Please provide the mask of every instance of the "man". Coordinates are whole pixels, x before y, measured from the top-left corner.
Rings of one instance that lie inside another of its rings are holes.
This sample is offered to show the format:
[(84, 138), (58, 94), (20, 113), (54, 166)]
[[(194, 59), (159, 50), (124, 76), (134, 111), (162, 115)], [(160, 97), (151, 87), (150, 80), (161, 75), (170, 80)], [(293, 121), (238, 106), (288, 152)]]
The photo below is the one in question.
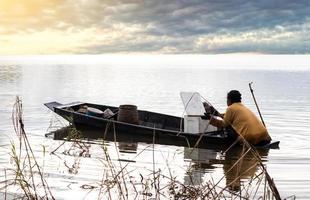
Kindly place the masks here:
[(223, 119), (212, 117), (210, 119), (210, 124), (217, 127), (226, 127), (231, 126), (239, 135), (238, 139), (240, 140), (242, 137), (252, 145), (263, 145), (269, 143), (271, 139), (266, 129), (262, 123), (255, 115), (255, 114), (246, 107), (241, 103), (241, 93), (236, 90), (231, 90), (227, 95), (227, 105), (228, 107), (224, 115)]

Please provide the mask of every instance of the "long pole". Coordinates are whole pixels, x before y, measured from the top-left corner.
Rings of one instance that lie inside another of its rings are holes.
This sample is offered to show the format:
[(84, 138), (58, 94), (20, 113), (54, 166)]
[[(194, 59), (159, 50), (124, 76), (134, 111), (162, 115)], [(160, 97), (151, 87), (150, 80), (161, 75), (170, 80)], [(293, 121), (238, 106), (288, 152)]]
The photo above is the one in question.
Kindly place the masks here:
[[(262, 167), (265, 172), (265, 175), (268, 183), (272, 192), (275, 197), (276, 200), (281, 200), (281, 198), (277, 188), (276, 187), (273, 180), (268, 173), (264, 165), (263, 166), (261, 159), (260, 161), (260, 157), (256, 157), (259, 158), (261, 167)], [(266, 127), (266, 126), (263, 119), (259, 108), (255, 97), (254, 94), (254, 90), (253, 92), (252, 86), (253, 82), (250, 82), (249, 85), (250, 90), (255, 103), (257, 109), (260, 116), (262, 122), (265, 127)], [(246, 143), (247, 145), (249, 144), (247, 143)]]
[(267, 126), (265, 124), (262, 116), (259, 108), (255, 97), (254, 94), (254, 90), (253, 92), (252, 86), (253, 82), (250, 82), (249, 85), (250, 90), (255, 103), (257, 109), (262, 122), (265, 127)]

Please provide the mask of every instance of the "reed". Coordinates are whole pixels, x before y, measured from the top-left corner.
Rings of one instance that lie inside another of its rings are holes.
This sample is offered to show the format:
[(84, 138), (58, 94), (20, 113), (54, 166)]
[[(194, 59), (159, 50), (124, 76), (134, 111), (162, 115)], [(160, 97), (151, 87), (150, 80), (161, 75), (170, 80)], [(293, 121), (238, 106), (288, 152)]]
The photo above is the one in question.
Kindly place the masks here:
[[(261, 160), (254, 156), (253, 155), (254, 164), (244, 171), (239, 173), (233, 181), (225, 187), (220, 187), (221, 183), (225, 179), (224, 175), (216, 184), (211, 178), (212, 181), (207, 181), (199, 185), (186, 185), (177, 179), (171, 172), (168, 176), (161, 172), (161, 170), (155, 170), (155, 162), (153, 156), (153, 167), (150, 169), (148, 174), (140, 174), (140, 180), (138, 181), (133, 179), (135, 173), (131, 174), (132, 171), (128, 171), (127, 168), (130, 163), (123, 165), (119, 162), (119, 167), (111, 159), (109, 151), (104, 143), (102, 147), (104, 154), (104, 160), (107, 171), (103, 175), (101, 183), (99, 183), (100, 188), (98, 197), (104, 199), (155, 199), (237, 199), (250, 199), (254, 198), (271, 199), (276, 198), (271, 187), (268, 181), (264, 182), (267, 178), (266, 176), (267, 172), (265, 167), (261, 167), (257, 174), (248, 181), (248, 184), (242, 185), (239, 192), (232, 191), (228, 187), (249, 170), (260, 165)], [(242, 162), (245, 156), (251, 153), (256, 154), (255, 150), (244, 145), (242, 155), (227, 172), (227, 173)], [(191, 165), (187, 170), (187, 175), (191, 178), (193, 178), (191, 173), (193, 169)], [(264, 188), (263, 192), (259, 196), (258, 194), (259, 186)], [(148, 147), (154, 152), (154, 143)], [(168, 161), (165, 165), (170, 169)], [(137, 157), (143, 152), (138, 152), (136, 156)], [(129, 191), (133, 191), (133, 195), (129, 194)], [(114, 143), (116, 146), (116, 141)]]
[[(97, 199), (120, 199), (124, 200), (131, 199), (153, 199), (157, 200), (164, 199), (256, 199), (280, 199), (280, 196), (274, 183), (260, 157), (259, 153), (244, 141), (242, 153), (238, 159), (225, 171), (223, 176), (216, 179), (210, 175), (210, 177), (205, 179), (197, 185), (194, 180), (194, 173), (196, 169), (194, 163), (190, 163), (184, 170), (189, 179), (192, 184), (185, 184), (177, 175), (173, 174), (173, 168), (169, 162), (169, 159), (163, 157), (167, 173), (157, 165), (155, 155), (155, 143), (148, 145), (136, 152), (133, 160), (137, 158), (146, 151), (152, 151), (152, 167), (145, 169), (141, 171), (131, 166), (132, 162), (122, 162), (118, 151), (117, 135), (113, 121), (111, 121), (102, 135), (106, 135), (107, 131), (112, 130), (114, 133), (114, 146), (116, 150), (116, 158), (111, 158), (112, 153), (107, 143), (103, 140), (99, 143), (93, 143), (82, 140), (82, 134), (72, 124), (68, 130), (70, 133), (64, 142), (50, 153), (56, 155), (60, 151), (60, 147), (66, 148), (60, 153), (70, 156), (74, 156), (75, 160), (72, 165), (63, 159), (64, 166), (68, 168), (68, 172), (73, 176), (78, 173), (81, 162), (83, 162), (83, 157), (91, 157), (90, 149), (91, 145), (99, 145), (102, 150), (102, 157), (98, 158), (98, 162), (102, 163), (102, 177), (97, 182), (80, 185), (80, 188), (89, 194), (96, 193)], [(19, 139), (17, 145), (12, 141), (11, 148), (11, 157), (13, 161), (13, 170), (6, 170), (14, 176), (6, 175), (6, 180), (0, 184), (4, 185), (0, 190), (6, 192), (11, 187), (19, 189), (22, 194), (16, 198), (39, 199), (55, 199), (51, 190), (45, 178), (44, 169), (44, 155), (41, 166), (37, 161), (32, 149), (25, 130), (22, 115), (22, 102), (18, 97), (14, 106), (13, 115), (13, 122), (15, 131)], [(247, 181), (243, 181), (237, 191), (231, 189), (238, 180), (245, 174), (254, 168), (259, 168), (253, 176)], [(254, 163), (246, 169), (241, 169), (242, 162), (250, 156)], [(235, 173), (234, 179), (228, 184), (225, 183), (226, 175), (231, 172)], [(46, 155), (46, 149), (43, 145), (43, 154)], [(230, 146), (223, 154), (227, 153), (231, 148)]]
[[(33, 151), (27, 135), (24, 129), (23, 115), (22, 110), (22, 101), (17, 97), (15, 103), (13, 107), (12, 118), (15, 132), (16, 132), (18, 140), (18, 146), (12, 140), (11, 145), (11, 159), (13, 162), (14, 169), (9, 170), (12, 178), (12, 174), (14, 178), (6, 180), (5, 191), (9, 187), (13, 187), (17, 189), (22, 191), (24, 195), (27, 199), (54, 199), (53, 195), (50, 189), (46, 180), (45, 180), (42, 166), (39, 165)], [(43, 147), (43, 154), (45, 150)]]

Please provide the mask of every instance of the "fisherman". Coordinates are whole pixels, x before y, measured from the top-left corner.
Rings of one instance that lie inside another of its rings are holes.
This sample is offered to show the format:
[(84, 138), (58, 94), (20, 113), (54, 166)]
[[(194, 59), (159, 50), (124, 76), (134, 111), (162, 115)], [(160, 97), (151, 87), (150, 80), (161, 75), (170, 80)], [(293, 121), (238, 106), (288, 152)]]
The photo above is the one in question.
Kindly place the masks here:
[(248, 142), (253, 145), (264, 145), (269, 143), (271, 139), (266, 129), (262, 123), (255, 115), (255, 114), (241, 103), (241, 93), (236, 90), (231, 90), (227, 95), (227, 105), (228, 107), (223, 117), (224, 118), (215, 117), (209, 113), (205, 113), (204, 119), (210, 119), (210, 124), (217, 127), (221, 127), (225, 128), (231, 126), (238, 134), (238, 139), (240, 142), (242, 137)]

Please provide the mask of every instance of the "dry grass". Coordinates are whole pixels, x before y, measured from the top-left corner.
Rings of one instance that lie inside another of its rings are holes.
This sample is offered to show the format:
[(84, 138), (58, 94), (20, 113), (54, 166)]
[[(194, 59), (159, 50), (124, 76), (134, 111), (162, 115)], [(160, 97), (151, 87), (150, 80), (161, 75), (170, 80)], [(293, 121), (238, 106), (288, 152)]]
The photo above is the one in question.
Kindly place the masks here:
[[(17, 97), (13, 108), (12, 117), (14, 128), (18, 138), (18, 145), (11, 141), (11, 157), (13, 168), (8, 170), (9, 173), (14, 175), (14, 178), (6, 180), (4, 188), (7, 192), (8, 187), (13, 187), (17, 190), (15, 192), (22, 191), (22, 196), (19, 198), (36, 199), (54, 199), (48, 184), (44, 178), (43, 168), (38, 163), (35, 156), (30, 143), (24, 129), (24, 125), (22, 115), (22, 104), (21, 100)], [(43, 154), (45, 151), (43, 148)]]
[[(266, 167), (263, 163), (258, 152), (245, 142), (239, 157), (230, 167), (224, 170), (224, 176), (216, 180), (211, 177), (198, 184), (184, 184), (172, 171), (171, 164), (166, 160), (166, 167), (170, 173), (165, 173), (156, 165), (154, 144), (147, 146), (136, 153), (134, 159), (138, 157), (146, 150), (152, 150), (152, 168), (140, 173), (130, 167), (131, 162), (122, 162), (118, 153), (116, 161), (110, 157), (111, 153), (104, 140), (100, 145), (103, 153), (99, 161), (103, 166), (103, 173), (99, 182), (80, 185), (80, 189), (89, 194), (96, 193), (97, 199), (121, 199), (125, 200), (130, 199), (281, 199), (278, 191), (272, 179), (268, 173)], [(21, 195), (16, 198), (25, 199), (54, 199), (53, 193), (49, 187), (43, 172), (44, 168), (38, 164), (24, 129), (22, 114), (22, 103), (18, 97), (13, 112), (13, 120), (15, 131), (19, 139), (17, 144), (12, 142), (11, 147), (11, 157), (13, 161), (13, 168), (8, 170), (15, 178), (7, 180), (1, 183), (4, 186), (0, 190), (6, 192), (11, 187), (16, 188), (20, 191)], [(91, 157), (90, 150), (91, 144), (80, 139), (80, 133), (73, 127), (70, 132), (73, 133), (62, 144), (50, 153), (55, 154), (60, 151), (60, 147), (69, 142), (70, 146), (65, 148), (61, 153), (73, 156), (77, 158), (73, 164), (69, 164), (64, 160), (64, 164), (68, 169), (69, 173), (74, 174), (78, 173), (81, 157)], [(185, 172), (190, 179), (194, 179), (193, 173), (196, 169), (194, 164), (189, 164)], [(249, 180), (241, 181), (246, 174), (255, 168), (255, 172)], [(246, 169), (242, 168), (242, 163), (251, 156), (251, 164)], [(227, 184), (228, 174), (234, 173), (234, 178)], [(114, 130), (114, 136), (115, 140), (114, 144), (117, 150), (116, 133)], [(108, 128), (114, 128), (114, 124), (111, 122)], [(233, 187), (237, 185), (237, 189)]]

